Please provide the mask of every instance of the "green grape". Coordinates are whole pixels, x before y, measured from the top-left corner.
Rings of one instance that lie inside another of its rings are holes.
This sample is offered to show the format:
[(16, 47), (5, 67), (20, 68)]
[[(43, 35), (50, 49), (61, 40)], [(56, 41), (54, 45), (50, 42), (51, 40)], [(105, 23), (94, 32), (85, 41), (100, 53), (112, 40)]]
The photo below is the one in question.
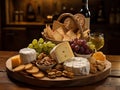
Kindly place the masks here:
[(41, 53), (42, 52), (42, 48), (38, 48), (36, 51), (39, 53)]
[(39, 48), (43, 49), (41, 48), (43, 48), (43, 44), (39, 44)]
[(49, 54), (52, 49), (53, 48), (48, 47), (46, 53)]
[(44, 39), (42, 38), (40, 38), (38, 42), (39, 44), (43, 44), (44, 43)]
[(32, 43), (29, 44), (28, 47), (31, 48), (35, 49), (37, 53), (39, 53), (43, 52), (47, 54), (49, 54), (51, 50), (52, 50), (55, 45), (55, 44), (50, 41), (45, 42), (43, 38), (40, 38), (37, 42), (37, 39), (33, 39)]
[(51, 47), (52, 42), (50, 41), (49, 41), (46, 43), (48, 47)]
[(38, 43), (37, 40), (38, 39), (33, 39), (32, 44), (35, 45)]
[(28, 46), (28, 48), (33, 48), (33, 45), (30, 43)]
[(46, 52), (47, 50), (47, 43), (45, 41), (43, 44), (43, 51)]
[(56, 46), (53, 42), (50, 46), (51, 48), (52, 46), (52, 48)]

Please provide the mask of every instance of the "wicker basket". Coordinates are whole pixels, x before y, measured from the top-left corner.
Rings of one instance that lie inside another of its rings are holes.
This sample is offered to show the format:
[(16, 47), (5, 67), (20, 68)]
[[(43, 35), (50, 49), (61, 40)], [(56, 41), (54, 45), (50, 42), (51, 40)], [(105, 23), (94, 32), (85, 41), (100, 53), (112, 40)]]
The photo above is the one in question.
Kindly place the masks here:
[[(57, 21), (64, 24), (64, 21), (68, 18), (70, 18), (72, 21), (72, 23), (73, 21), (76, 26), (77, 30), (74, 30), (74, 32), (79, 32), (81, 36), (80, 35), (80, 39), (86, 39), (89, 37), (90, 30), (83, 30), (83, 26), (81, 26), (80, 22), (81, 24), (81, 21), (76, 19), (75, 17), (76, 16), (70, 13), (64, 13), (62, 14), (58, 17)], [(62, 42), (64, 41), (57, 41), (50, 38), (45, 35), (43, 31), (42, 33), (43, 37), (44, 38), (48, 41), (51, 41), (57, 44)], [(85, 37), (84, 36), (84, 35), (86, 32), (88, 36), (87, 37), (87, 38)], [(85, 23), (85, 19), (83, 15), (82, 14), (83, 18), (83, 19)], [(81, 15), (80, 13), (79, 15)], [(79, 18), (79, 17), (78, 16), (78, 18)], [(67, 31), (67, 28), (66, 29)]]

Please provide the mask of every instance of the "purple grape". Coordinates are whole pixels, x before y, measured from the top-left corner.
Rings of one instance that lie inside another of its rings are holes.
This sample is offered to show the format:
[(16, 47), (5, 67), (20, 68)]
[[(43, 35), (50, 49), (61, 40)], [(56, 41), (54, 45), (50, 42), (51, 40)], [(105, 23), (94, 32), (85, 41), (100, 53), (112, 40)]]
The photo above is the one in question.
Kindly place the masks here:
[(86, 40), (82, 39), (81, 40), (81, 44), (84, 45), (87, 43)]
[(77, 45), (77, 41), (75, 40), (72, 42), (76, 45)]
[(74, 49), (76, 44), (73, 43), (70, 45), (72, 49)]
[(81, 54), (84, 54), (85, 50), (84, 47), (81, 46), (79, 50), (80, 55)]
[(79, 45), (81, 45), (81, 40), (79, 38), (77, 41), (78, 46)]
[(85, 48), (83, 49), (89, 49), (88, 45), (86, 44), (81, 45)]
[(80, 48), (79, 45), (75, 45), (75, 49), (74, 47), (76, 53), (77, 52), (78, 52)]
[(86, 49), (85, 52), (85, 54), (90, 54), (90, 50), (88, 49)]

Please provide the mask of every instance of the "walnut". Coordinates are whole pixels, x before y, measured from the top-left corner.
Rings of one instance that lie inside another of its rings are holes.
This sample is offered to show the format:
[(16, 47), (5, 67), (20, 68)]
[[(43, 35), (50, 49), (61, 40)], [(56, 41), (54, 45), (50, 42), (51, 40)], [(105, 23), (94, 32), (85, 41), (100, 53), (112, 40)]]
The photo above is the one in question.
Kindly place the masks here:
[(49, 78), (56, 78), (56, 73), (54, 72), (49, 72), (48, 75)]
[(56, 76), (60, 77), (61, 75), (62, 77), (62, 71), (56, 71)]
[(41, 53), (40, 53), (37, 58), (39, 59), (37, 60), (39, 60), (43, 59), (46, 55), (47, 54)]
[(64, 76), (69, 78), (73, 78), (74, 77), (74, 73), (73, 72), (64, 70), (62, 74)]
[(90, 65), (90, 73), (91, 73), (95, 74), (97, 71), (97, 69), (95, 65), (91, 64)]

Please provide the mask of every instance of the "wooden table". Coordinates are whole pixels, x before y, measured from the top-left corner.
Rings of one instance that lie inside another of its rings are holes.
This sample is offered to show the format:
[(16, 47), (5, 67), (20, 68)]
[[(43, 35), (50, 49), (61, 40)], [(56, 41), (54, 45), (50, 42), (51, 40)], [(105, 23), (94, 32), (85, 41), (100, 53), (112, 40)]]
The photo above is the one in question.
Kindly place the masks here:
[(47, 88), (41, 87), (37, 87), (25, 84), (22, 83), (15, 80), (12, 80), (7, 76), (5, 63), (8, 58), (17, 54), (19, 53), (17, 52), (1, 51), (0, 52), (0, 90), (62, 90), (60, 89), (65, 90), (67, 89), (72, 90), (120, 90), (120, 55), (107, 55), (107, 59), (112, 63), (112, 67), (111, 71), (112, 69), (110, 76), (103, 80), (93, 84), (85, 86), (79, 87), (73, 87), (57, 88), (58, 87), (54, 88), (56, 87)]

